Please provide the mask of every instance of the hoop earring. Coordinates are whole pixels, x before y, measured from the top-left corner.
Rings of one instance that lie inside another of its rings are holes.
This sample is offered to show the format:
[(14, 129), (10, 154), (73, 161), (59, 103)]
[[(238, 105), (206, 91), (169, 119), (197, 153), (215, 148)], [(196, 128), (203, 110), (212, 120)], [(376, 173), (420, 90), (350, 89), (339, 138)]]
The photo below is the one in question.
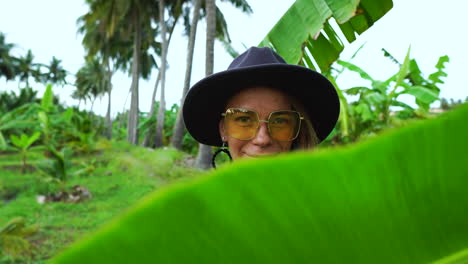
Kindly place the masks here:
[(216, 169), (216, 166), (215, 161), (216, 157), (219, 153), (223, 152), (227, 154), (230, 160), (231, 161), (232, 161), (232, 157), (230, 153), (228, 147), (227, 149), (226, 143), (227, 142), (223, 141), (223, 145), (215, 152), (212, 158), (212, 167)]

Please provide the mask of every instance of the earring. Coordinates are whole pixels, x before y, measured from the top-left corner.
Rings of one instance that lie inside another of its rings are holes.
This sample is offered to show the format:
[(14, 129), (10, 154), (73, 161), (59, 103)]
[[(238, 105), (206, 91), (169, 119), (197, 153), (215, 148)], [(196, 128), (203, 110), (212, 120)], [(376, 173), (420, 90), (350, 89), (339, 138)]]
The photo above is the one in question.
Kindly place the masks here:
[(212, 167), (216, 169), (216, 166), (215, 161), (216, 157), (219, 153), (223, 152), (227, 154), (230, 160), (231, 161), (232, 161), (232, 157), (230, 153), (228, 148), (227, 147), (223, 137), (223, 143), (220, 149), (217, 150), (214, 154), (212, 158)]

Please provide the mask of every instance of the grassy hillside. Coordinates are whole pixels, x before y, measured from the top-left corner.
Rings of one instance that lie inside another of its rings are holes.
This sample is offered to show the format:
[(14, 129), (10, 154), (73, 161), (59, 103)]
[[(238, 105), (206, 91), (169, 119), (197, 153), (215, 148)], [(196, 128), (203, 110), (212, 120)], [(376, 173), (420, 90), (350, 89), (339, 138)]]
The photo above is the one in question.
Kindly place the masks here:
[[(165, 149), (153, 150), (136, 147), (132, 147), (125, 143), (113, 143), (110, 147), (99, 153), (87, 156), (75, 157), (72, 160), (74, 167), (84, 166), (91, 167), (90, 172), (78, 177), (74, 177), (69, 180), (67, 187), (78, 185), (85, 187), (91, 192), (92, 198), (79, 203), (56, 202), (40, 204), (36, 201), (37, 194), (45, 194), (59, 191), (58, 186), (44, 181), (37, 171), (30, 169), (24, 174), (20, 173), (20, 159), (18, 155), (13, 153), (0, 155), (0, 229), (10, 220), (17, 217), (25, 217), (27, 225), (39, 225), (38, 233), (26, 239), (31, 245), (15, 259), (19, 263), (40, 263), (49, 258), (84, 234), (94, 230), (113, 217), (121, 214), (131, 205), (150, 192), (170, 182), (179, 181), (195, 177), (201, 173), (197, 170), (188, 168), (185, 163), (187, 155), (172, 149)], [(15, 263), (14, 258), (10, 256), (4, 251), (0, 259), (0, 263)], [(38, 162), (42, 155), (33, 153), (30, 158), (33, 165)]]

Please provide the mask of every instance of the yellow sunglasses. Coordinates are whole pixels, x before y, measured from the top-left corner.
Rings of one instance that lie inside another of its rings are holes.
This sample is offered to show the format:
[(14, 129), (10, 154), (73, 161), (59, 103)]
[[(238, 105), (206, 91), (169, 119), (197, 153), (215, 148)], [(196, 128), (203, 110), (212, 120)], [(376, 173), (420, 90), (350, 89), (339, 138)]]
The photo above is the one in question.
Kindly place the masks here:
[(304, 119), (300, 113), (292, 110), (283, 110), (272, 112), (269, 115), (268, 120), (260, 120), (257, 112), (251, 110), (239, 108), (229, 108), (222, 115), (224, 118), (224, 128), (228, 136), (240, 140), (250, 140), (254, 138), (260, 126), (260, 122), (267, 123), (268, 131), (271, 138), (280, 141), (291, 141), (297, 138), (300, 130), (301, 122)]

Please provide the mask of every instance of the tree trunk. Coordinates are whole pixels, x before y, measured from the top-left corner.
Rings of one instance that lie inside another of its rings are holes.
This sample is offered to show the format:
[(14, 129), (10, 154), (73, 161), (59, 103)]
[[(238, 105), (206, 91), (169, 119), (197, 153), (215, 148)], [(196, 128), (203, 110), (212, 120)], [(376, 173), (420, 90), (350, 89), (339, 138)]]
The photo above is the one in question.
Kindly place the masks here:
[[(154, 115), (155, 109), (155, 101), (157, 89), (159, 84), (161, 75), (160, 76), (161, 72), (159, 70), (157, 79), (154, 87), (151, 104), (150, 111), (148, 118), (150, 118)], [(155, 127), (154, 129), (150, 129), (146, 135), (142, 144), (142, 146), (146, 147), (150, 147), (150, 139), (154, 136)], [(171, 27), (168, 39), (167, 44), (168, 47), (172, 37), (172, 34), (177, 23), (177, 17), (175, 22), (174, 20), (174, 24)], [(168, 52), (168, 48), (167, 48), (166, 52)]]
[(168, 45), (166, 35), (166, 26), (164, 16), (165, 10), (165, 5), (164, 0), (159, 0), (160, 18), (161, 31), (162, 43), (162, 53), (160, 74), (161, 76), (161, 86), (160, 99), (157, 119), (155, 141), (154, 145), (156, 149), (163, 146), (163, 136), (165, 113), (165, 79), (166, 75), (167, 55), (167, 51)]
[(133, 14), (134, 32), (133, 54), (132, 71), (132, 75), (131, 98), (131, 102), (129, 115), (128, 119), (127, 138), (128, 142), (134, 145), (138, 145), (138, 132), (139, 104), (139, 95), (138, 93), (140, 60), (141, 36), (141, 28), (140, 23), (139, 12), (136, 7)]
[(111, 99), (112, 85), (113, 84), (109, 83), (108, 98), (108, 106), (106, 116), (106, 121), (107, 127), (106, 138), (110, 140), (112, 137), (112, 128), (111, 109)]
[(112, 83), (111, 81), (113, 73), (110, 69), (110, 67), (108, 59), (107, 60), (106, 64), (107, 68), (106, 70), (107, 72), (107, 84), (108, 100), (108, 104), (106, 116), (106, 120), (107, 128), (106, 136), (109, 141), (112, 137), (112, 129), (111, 110), (111, 101)]
[(91, 106), (90, 109), (90, 113), (92, 114), (94, 106), (95, 101), (97, 98), (98, 97), (94, 97), (92, 100)]
[[(215, 11), (216, 13), (215, 4), (215, 0), (205, 0), (206, 8), (207, 31), (206, 42), (206, 61), (205, 65), (206, 69), (206, 76), (213, 74), (214, 62), (214, 45), (216, 25), (216, 20)], [(211, 147), (203, 144), (199, 144), (199, 150), (196, 161), (196, 165), (198, 168), (207, 169), (210, 167), (210, 160), (212, 155), (211, 151)]]
[[(155, 103), (157, 90), (160, 80), (161, 72), (159, 71), (158, 73), (157, 80), (156, 80), (152, 96), (150, 111), (148, 117), (149, 118), (150, 118), (154, 115), (155, 109)], [(145, 147), (150, 147), (150, 140), (152, 136), (152, 129), (150, 129), (146, 135), (142, 143), (142, 146)]]
[(182, 114), (183, 104), (186, 95), (189, 89), (191, 76), (194, 50), (196, 34), (197, 26), (199, 18), (199, 14), (201, 5), (201, 0), (195, 0), (193, 11), (193, 15), (190, 30), (190, 34), (187, 49), (186, 68), (183, 91), (182, 93), (180, 106), (174, 128), (174, 130), (171, 145), (180, 150), (182, 150), (182, 144), (184, 133), (185, 127)]

